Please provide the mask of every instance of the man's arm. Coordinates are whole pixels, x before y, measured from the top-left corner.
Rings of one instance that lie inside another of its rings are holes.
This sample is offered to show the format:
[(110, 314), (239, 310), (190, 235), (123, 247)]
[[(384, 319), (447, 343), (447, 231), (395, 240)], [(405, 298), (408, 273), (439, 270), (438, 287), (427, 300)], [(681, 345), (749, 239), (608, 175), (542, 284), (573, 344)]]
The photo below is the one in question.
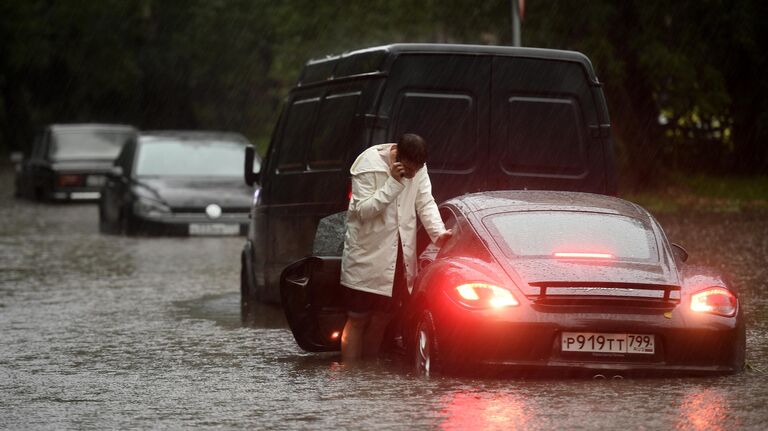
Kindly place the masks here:
[(352, 176), (352, 201), (349, 210), (358, 215), (359, 218), (364, 220), (372, 218), (380, 214), (389, 204), (393, 202), (399, 193), (404, 189), (404, 185), (399, 182), (390, 175), (380, 188), (376, 189), (375, 179), (376, 173), (372, 172), (367, 172)]
[(431, 183), (429, 177), (426, 166), (424, 166), (415, 178), (418, 182), (418, 187), (416, 199), (416, 210), (419, 217), (431, 239), (434, 243), (438, 244), (438, 238), (446, 232), (445, 226), (440, 216), (438, 208), (432, 195)]

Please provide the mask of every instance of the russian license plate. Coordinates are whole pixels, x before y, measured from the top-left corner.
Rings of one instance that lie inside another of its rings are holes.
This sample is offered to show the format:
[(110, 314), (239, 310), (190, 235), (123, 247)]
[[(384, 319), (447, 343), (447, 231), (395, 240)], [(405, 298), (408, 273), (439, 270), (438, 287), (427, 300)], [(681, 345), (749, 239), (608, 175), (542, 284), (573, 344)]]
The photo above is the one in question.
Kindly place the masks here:
[(105, 176), (99, 175), (88, 175), (86, 178), (86, 186), (93, 187), (99, 187), (104, 185), (106, 179)]
[(614, 353), (645, 354), (655, 354), (655, 341), (653, 335), (645, 334), (615, 333), (564, 332), (563, 331), (561, 339), (562, 351), (575, 352)]
[(238, 235), (240, 231), (240, 224), (211, 223), (193, 223), (189, 225), (189, 235)]

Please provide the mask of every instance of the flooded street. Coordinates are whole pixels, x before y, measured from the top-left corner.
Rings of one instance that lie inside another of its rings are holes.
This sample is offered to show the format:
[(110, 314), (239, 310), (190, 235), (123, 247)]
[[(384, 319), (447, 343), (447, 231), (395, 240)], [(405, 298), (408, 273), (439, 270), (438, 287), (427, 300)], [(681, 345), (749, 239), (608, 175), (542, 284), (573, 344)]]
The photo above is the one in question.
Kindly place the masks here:
[(343, 366), (336, 355), (305, 354), (295, 343), (278, 308), (263, 306), (254, 322), (242, 325), (239, 306), (239, 255), (245, 238), (127, 238), (99, 234), (97, 208), (92, 204), (50, 205), (13, 199), (13, 171), (3, 165), (0, 178), (0, 428), (15, 430), (54, 429), (184, 429), (193, 427), (231, 429), (698, 429), (765, 429), (768, 423), (768, 213), (714, 213), (696, 216), (659, 215), (671, 241), (685, 245), (695, 262), (726, 268), (741, 289), (747, 320), (747, 371), (735, 376), (707, 378), (663, 378), (622, 380), (422, 378), (411, 373), (395, 360), (353, 368)]

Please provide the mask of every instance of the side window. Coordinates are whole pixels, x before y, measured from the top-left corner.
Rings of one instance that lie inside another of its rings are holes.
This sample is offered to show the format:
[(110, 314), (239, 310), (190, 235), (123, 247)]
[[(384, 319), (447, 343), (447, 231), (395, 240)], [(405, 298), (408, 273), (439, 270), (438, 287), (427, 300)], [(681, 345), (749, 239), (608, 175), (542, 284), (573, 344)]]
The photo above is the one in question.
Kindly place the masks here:
[(430, 170), (457, 171), (465, 170), (474, 166), (478, 139), (477, 120), (477, 109), (472, 96), (465, 94), (431, 93), (422, 92), (405, 92), (399, 98), (395, 121), (395, 138), (409, 132), (418, 134), (424, 138), (429, 146), (430, 150), (427, 162)]
[(360, 92), (349, 93), (328, 95), (323, 101), (309, 153), (308, 162), (309, 169), (321, 170), (326, 169), (341, 169), (345, 154), (348, 147), (358, 102), (360, 98)]
[(277, 166), (278, 173), (296, 171), (304, 171), (305, 153), (311, 138), (319, 103), (319, 98), (313, 98), (311, 99), (297, 100), (291, 106), (288, 112), (287, 120), (283, 130), (282, 145), (278, 150), (277, 159)]
[(501, 160), (502, 167), (509, 173), (531, 173), (568, 174), (575, 175), (583, 173), (586, 168), (585, 148), (578, 104), (575, 100), (562, 98), (531, 97), (511, 96), (507, 102), (507, 134)]

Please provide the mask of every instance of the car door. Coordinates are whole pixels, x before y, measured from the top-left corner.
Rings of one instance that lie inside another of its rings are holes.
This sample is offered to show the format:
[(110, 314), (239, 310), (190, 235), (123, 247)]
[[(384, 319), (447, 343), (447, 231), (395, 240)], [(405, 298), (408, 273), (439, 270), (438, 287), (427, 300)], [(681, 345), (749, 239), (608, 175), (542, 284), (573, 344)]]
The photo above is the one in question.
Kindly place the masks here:
[(346, 321), (346, 312), (343, 302), (343, 288), (340, 284), (341, 256), (309, 256), (290, 265), (282, 272), (280, 279), (280, 293), (282, 305), (290, 328), (298, 345), (305, 351), (313, 352), (336, 351), (340, 350), (341, 335)]

